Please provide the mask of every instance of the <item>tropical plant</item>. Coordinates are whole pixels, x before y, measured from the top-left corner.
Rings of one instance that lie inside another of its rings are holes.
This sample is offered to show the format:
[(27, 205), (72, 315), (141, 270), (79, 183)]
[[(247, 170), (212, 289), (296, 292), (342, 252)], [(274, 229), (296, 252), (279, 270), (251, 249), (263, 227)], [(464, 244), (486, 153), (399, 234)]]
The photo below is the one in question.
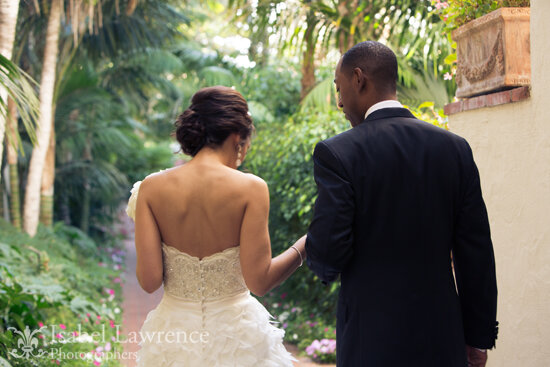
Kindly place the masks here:
[[(234, 0), (229, 2), (229, 9), (237, 9), (238, 19), (242, 21), (243, 26), (254, 32), (267, 27), (272, 29), (276, 35), (278, 50), (301, 56), (302, 82), (301, 99), (303, 99), (316, 83), (316, 69), (320, 61), (335, 48), (342, 53), (360, 41), (369, 40), (378, 40), (399, 47), (408, 43), (410, 50), (422, 49), (424, 45), (411, 46), (415, 43), (430, 40), (430, 36), (437, 33), (430, 26), (432, 22), (437, 20), (429, 17), (430, 7), (428, 1), (394, 0), (363, 2), (352, 0), (335, 2), (313, 1), (302, 1), (294, 3), (280, 1), (276, 2), (266, 1), (251, 2), (247, 0)], [(421, 27), (411, 24), (409, 20), (418, 18), (428, 25)], [(411, 39), (411, 29), (417, 31)], [(268, 48), (270, 44), (264, 44), (262, 48)]]
[[(188, 21), (184, 12), (167, 2), (151, 0), (130, 4), (122, 14), (117, 0), (113, 0), (95, 4), (86, 2), (71, 5), (62, 22), (64, 26), (59, 39), (55, 86), (52, 103), (53, 119), (51, 126), (51, 133), (41, 172), (29, 168), (28, 186), (32, 182), (40, 187), (40, 220), (47, 225), (52, 223), (54, 195), (56, 144), (60, 139), (56, 137), (57, 103), (66, 79), (75, 67), (79, 67), (81, 61), (91, 62), (101, 76), (95, 85), (102, 88), (112, 101), (106, 104), (118, 103), (118, 112), (124, 113), (126, 118), (134, 117), (139, 119), (150, 116), (150, 100), (163, 100), (165, 105), (179, 99), (178, 90), (165, 78), (168, 71), (178, 75), (181, 71), (181, 62), (168, 49), (183, 39), (178, 29), (181, 24)], [(40, 68), (40, 53), (47, 51), (45, 46), (36, 35), (44, 31), (46, 16), (52, 12), (46, 1), (40, 1), (38, 7), (24, 6), (24, 16), (19, 26), (17, 58), (21, 64), (26, 66), (35, 73), (44, 72), (44, 67)], [(36, 219), (37, 212), (36, 201), (32, 209), (27, 205), (26, 213)], [(33, 149), (33, 155), (38, 154), (39, 149)], [(38, 173), (42, 178), (35, 182)], [(24, 197), (30, 201), (31, 194)], [(173, 112), (173, 106), (169, 106), (169, 111)], [(180, 68), (176, 71), (175, 62)], [(83, 106), (81, 112), (87, 108)]]
[(46, 42), (44, 53), (40, 83), (40, 117), (38, 123), (37, 143), (32, 152), (30, 162), (24, 201), (23, 228), (29, 235), (34, 236), (38, 225), (40, 210), (40, 198), (42, 178), (46, 160), (46, 156), (50, 142), (53, 122), (53, 109), (54, 91), (56, 80), (56, 72), (58, 49), (58, 45), (62, 8), (61, 0), (51, 0), (49, 11), (48, 23), (46, 31)]
[[(39, 104), (34, 90), (36, 83), (31, 77), (14, 64), (8, 59), (0, 54), (0, 88), (6, 90), (7, 95), (11, 98), (18, 113), (24, 125), (28, 135), (31, 141), (35, 141), (36, 137), (35, 132), (35, 122), (39, 115)], [(0, 99), (0, 118), (4, 119), (8, 117), (8, 103), (7, 99)], [(11, 138), (8, 135), (8, 142), (15, 144), (19, 138), (18, 133)]]
[[(0, 99), (0, 125), (5, 124), (6, 128), (5, 140), (7, 144), (6, 149), (7, 163), (9, 167), (9, 179), (6, 186), (8, 186), (10, 215), (12, 222), (17, 228), (21, 228), (20, 202), (19, 199), (19, 185), (17, 165), (17, 153), (21, 145), (20, 144), (21, 139), (18, 130), (17, 117), (20, 116), (26, 131), (27, 135), (32, 142), (36, 141), (35, 128), (35, 122), (39, 115), (39, 104), (34, 90), (35, 82), (25, 73), (7, 59), (0, 55), (0, 92), (4, 90), (6, 99)], [(0, 138), (0, 156), (1, 158), (4, 139)], [(3, 194), (0, 200), (0, 204), (3, 208)], [(0, 174), (0, 185), (3, 184)], [(3, 125), (0, 130), (3, 130)]]
[[(18, 10), (19, 10), (19, 0), (2, 0), (0, 3), (0, 54), (8, 60), (11, 59), (16, 28)], [(6, 112), (8, 90), (4, 86), (0, 85), (0, 102), (3, 106), (0, 106), (0, 156), (2, 158), (4, 138), (7, 117)]]
[[(98, 346), (85, 339), (79, 340), (74, 337), (89, 335), (102, 329), (107, 332), (106, 337), (115, 337), (115, 325), (120, 323), (122, 250), (111, 245), (119, 242), (114, 236), (103, 242), (101, 246), (81, 231), (59, 224), (51, 228), (40, 226), (34, 239), (18, 231), (0, 219), (0, 306), (0, 362), (7, 361), (12, 367), (41, 366), (56, 365), (56, 349), (76, 356), (87, 353)], [(17, 358), (14, 354), (22, 354), (22, 336), (25, 329), (35, 332), (43, 326), (47, 327), (36, 339), (39, 343), (33, 345), (33, 352), (43, 349), (49, 358)], [(69, 360), (61, 358), (63, 365), (80, 366), (90, 365), (96, 359), (77, 358)], [(119, 348), (118, 336), (110, 341), (113, 351)], [(118, 366), (113, 359), (108, 365)], [(65, 340), (61, 345), (60, 338)]]
[(447, 23), (447, 30), (449, 31), (462, 25), (472, 20), (480, 17), (502, 7), (530, 7), (530, 0), (449, 0), (445, 1), (437, 0), (432, 0), (433, 5), (445, 23)]

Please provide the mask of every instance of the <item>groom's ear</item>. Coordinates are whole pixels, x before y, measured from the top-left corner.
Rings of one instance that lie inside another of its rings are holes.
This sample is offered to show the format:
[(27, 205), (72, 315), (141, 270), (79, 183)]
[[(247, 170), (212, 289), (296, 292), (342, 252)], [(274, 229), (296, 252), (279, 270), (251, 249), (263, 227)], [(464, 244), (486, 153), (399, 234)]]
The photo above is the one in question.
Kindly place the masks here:
[(354, 86), (358, 92), (359, 92), (363, 91), (366, 87), (368, 80), (367, 76), (360, 67), (355, 67), (353, 70), (353, 82)]

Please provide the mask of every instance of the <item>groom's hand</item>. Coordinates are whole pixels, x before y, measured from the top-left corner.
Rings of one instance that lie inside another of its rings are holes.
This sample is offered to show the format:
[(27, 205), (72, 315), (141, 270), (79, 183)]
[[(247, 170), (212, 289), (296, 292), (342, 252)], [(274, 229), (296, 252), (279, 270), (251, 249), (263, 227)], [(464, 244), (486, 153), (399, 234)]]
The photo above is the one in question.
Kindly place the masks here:
[(485, 366), (487, 362), (487, 350), (483, 351), (476, 348), (470, 346), (466, 346), (467, 355), (468, 363), (468, 367), (485, 367)]

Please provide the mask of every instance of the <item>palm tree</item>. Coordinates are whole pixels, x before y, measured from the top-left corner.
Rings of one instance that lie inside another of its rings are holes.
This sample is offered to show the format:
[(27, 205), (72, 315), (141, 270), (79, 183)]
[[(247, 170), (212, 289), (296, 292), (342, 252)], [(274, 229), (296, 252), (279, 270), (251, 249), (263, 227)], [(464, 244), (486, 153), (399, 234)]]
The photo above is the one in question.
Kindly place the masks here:
[[(36, 142), (35, 127), (35, 122), (39, 115), (39, 105), (34, 88), (36, 83), (30, 76), (25, 73), (4, 56), (0, 54), (0, 89), (6, 91), (13, 104), (12, 109), (8, 109), (8, 103), (4, 99), (0, 100), (0, 120), (5, 122), (9, 115), (14, 119), (17, 111), (23, 123), (31, 142)], [(6, 135), (6, 141), (16, 150), (20, 139), (16, 126), (11, 131), (12, 133)]]
[[(40, 140), (33, 151), (29, 168), (24, 207), (25, 230), (31, 235), (35, 233), (40, 211), (40, 216), (46, 224), (51, 223), (55, 170), (55, 100), (59, 85), (81, 47), (85, 43), (83, 48), (89, 51), (102, 52), (97, 58), (105, 58), (105, 49), (114, 55), (129, 48), (143, 47), (143, 38), (147, 37), (148, 44), (159, 43), (165, 36), (168, 40), (169, 33), (152, 35), (150, 28), (153, 23), (157, 29), (167, 28), (167, 24), (178, 21), (181, 17), (174, 16), (175, 10), (169, 11), (170, 7), (163, 2), (145, 1), (146, 5), (157, 4), (156, 9), (164, 9), (164, 19), (153, 10), (146, 14), (135, 1), (129, 3), (124, 15), (120, 14), (117, 1), (109, 1), (103, 5), (105, 12), (100, 2), (97, 6), (92, 2), (71, 3), (70, 10), (65, 16), (65, 23), (69, 32), (60, 42), (59, 37), (60, 18), (63, 0), (51, 0), (51, 2), (42, 2), (43, 13), (49, 10), (46, 42), (44, 48), (44, 58), (42, 68), (41, 104), (42, 116), (40, 123)], [(25, 21), (22, 27), (23, 40), (23, 44), (28, 44), (29, 35), (38, 31), (43, 24), (38, 7)], [(34, 52), (33, 46), (27, 46), (27, 54)], [(88, 35), (83, 31), (84, 23), (88, 25)], [(87, 52), (93, 57), (93, 52)], [(143, 27), (146, 23), (150, 27)]]
[[(19, 5), (19, 0), (0, 0), (0, 54), (9, 60), (11, 59), (15, 35)], [(4, 136), (6, 123), (6, 117), (3, 113), (0, 117), (0, 157), (2, 157)], [(0, 86), (0, 100), (3, 103), (7, 103), (7, 91), (4, 87)]]
[[(260, 0), (256, 2), (248, 0), (230, 0), (229, 9), (239, 9), (239, 19), (245, 19), (252, 29), (255, 25), (259, 28), (267, 22), (278, 36), (280, 44), (278, 48), (283, 51), (294, 50), (295, 54), (301, 54), (302, 84), (302, 101), (316, 83), (315, 72), (316, 68), (315, 60), (320, 61), (331, 49), (337, 49), (342, 53), (360, 41), (369, 40), (380, 40), (398, 48), (420, 40), (420, 47), (429, 44), (430, 36), (436, 35), (430, 25), (440, 21), (429, 13), (430, 1), (402, 0), (378, 0), (364, 1), (354, 0), (320, 1), (303, 0), (295, 4), (284, 1)], [(429, 25), (429, 34), (411, 28), (410, 20), (416, 16)], [(266, 7), (270, 11), (257, 11)]]
[[(34, 91), (26, 75), (8, 62), (12, 57), (19, 6), (19, 0), (0, 0), (0, 54), (1, 58), (0, 64), (0, 159), (2, 156), (5, 130), (7, 126), (6, 140), (7, 144), (7, 163), (9, 167), (9, 204), (12, 223), (17, 228), (21, 228), (21, 221), (17, 164), (17, 150), (19, 138), (17, 127), (17, 111), (21, 110), (23, 121), (31, 139), (34, 139), (34, 128), (32, 118), (37, 110), (37, 103)], [(3, 194), (0, 204), (3, 210)]]
[(42, 67), (40, 92), (39, 96), (40, 102), (40, 117), (38, 125), (37, 143), (33, 150), (29, 166), (24, 205), (24, 221), (23, 225), (24, 229), (30, 236), (35, 236), (39, 218), (40, 194), (40, 190), (42, 179), (43, 169), (50, 140), (50, 135), (52, 130), (53, 116), (54, 111), (53, 106), (54, 90), (56, 81), (56, 72), (58, 49), (59, 32), (61, 23), (62, 4), (61, 0), (51, 0), (48, 19), (48, 23), (46, 31), (46, 41)]
[(17, 109), (14, 100), (10, 97), (8, 101), (7, 133), (6, 140), (12, 142), (7, 144), (6, 150), (7, 156), (7, 163), (9, 167), (9, 200), (10, 214), (12, 225), (18, 229), (21, 229), (21, 218), (19, 186), (18, 163), (17, 149), (19, 145), (19, 138), (17, 132)]

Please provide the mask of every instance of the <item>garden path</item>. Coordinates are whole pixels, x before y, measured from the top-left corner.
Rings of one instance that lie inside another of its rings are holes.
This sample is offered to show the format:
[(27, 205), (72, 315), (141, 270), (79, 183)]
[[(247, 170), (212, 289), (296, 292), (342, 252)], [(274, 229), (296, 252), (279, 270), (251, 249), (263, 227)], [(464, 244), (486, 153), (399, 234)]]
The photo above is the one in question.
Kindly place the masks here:
[[(142, 290), (135, 275), (136, 267), (136, 256), (133, 233), (134, 233), (133, 223), (123, 210), (121, 210), (120, 217), (120, 232), (126, 235), (124, 242), (126, 254), (125, 263), (126, 267), (123, 276), (123, 302), (122, 306), (123, 312), (123, 317), (122, 334), (126, 335), (138, 333), (149, 311), (155, 308), (161, 300), (163, 293), (162, 287), (153, 293), (149, 294)], [(132, 357), (122, 359), (123, 365), (127, 367), (135, 367), (136, 363), (135, 358), (135, 353), (140, 348), (137, 343), (124, 343), (124, 352), (123, 356), (130, 356)], [(293, 365), (296, 367), (315, 367), (319, 366), (328, 367), (334, 367), (334, 365), (320, 365), (313, 362), (308, 357), (297, 357), (298, 350), (296, 346), (290, 345), (286, 345), (288, 350), (299, 360)]]

